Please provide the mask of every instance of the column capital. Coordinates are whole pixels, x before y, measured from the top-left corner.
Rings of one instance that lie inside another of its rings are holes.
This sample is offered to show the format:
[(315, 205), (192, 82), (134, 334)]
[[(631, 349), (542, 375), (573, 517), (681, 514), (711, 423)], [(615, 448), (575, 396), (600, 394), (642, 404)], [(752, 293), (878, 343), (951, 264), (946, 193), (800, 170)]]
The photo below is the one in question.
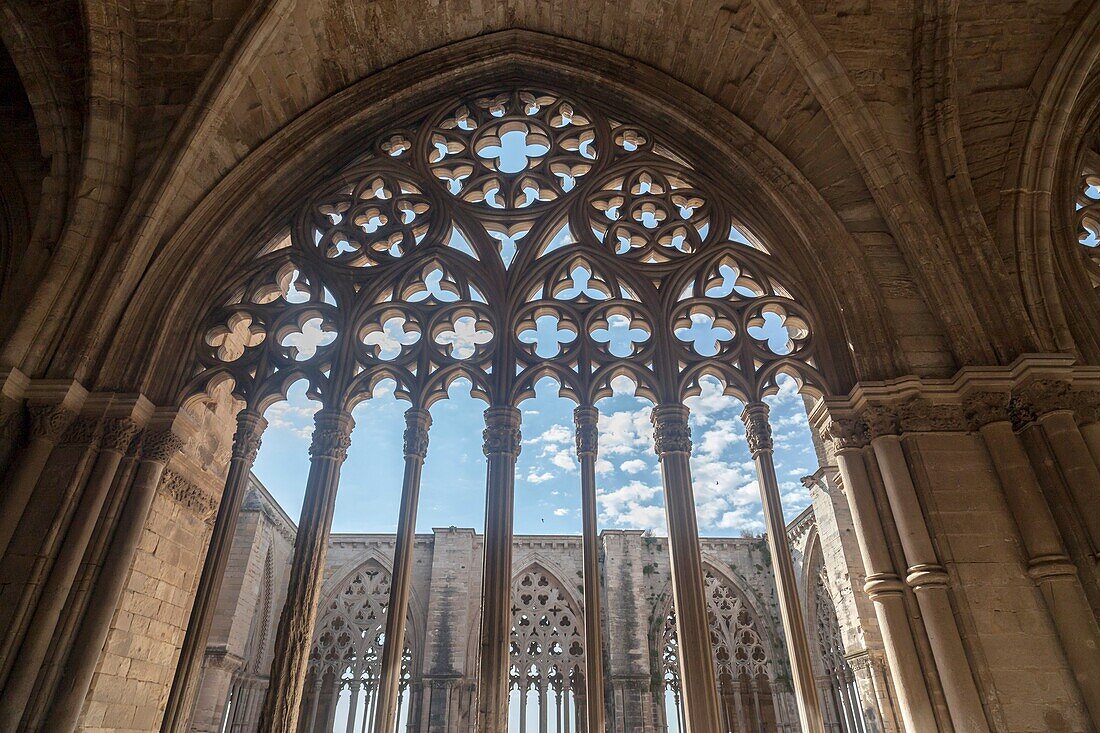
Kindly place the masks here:
[(740, 416), (746, 428), (746, 439), (750, 452), (753, 456), (762, 451), (773, 451), (773, 445), (772, 432), (768, 418), (769, 408), (765, 402), (751, 402), (745, 408)]
[(896, 406), (881, 404), (872, 404), (865, 409), (861, 416), (867, 430), (867, 437), (871, 441), (883, 436), (898, 435), (900, 431), (899, 421)]
[(1011, 423), (1010, 406), (1010, 394), (1006, 392), (988, 391), (970, 393), (964, 401), (963, 410), (971, 430), (977, 431), (988, 425), (1000, 422), (1006, 422)]
[(948, 404), (937, 404), (922, 398), (916, 398), (903, 403), (898, 410), (898, 424), (902, 433), (926, 432), (957, 432), (965, 430), (967, 425), (963, 412), (958, 405)]
[(672, 452), (681, 452), (690, 453), (692, 448), (690, 427), (688, 421), (689, 410), (686, 406), (679, 404), (656, 405), (651, 412), (651, 422), (654, 428), (654, 440), (655, 452), (660, 456)]
[(1100, 390), (1083, 390), (1073, 393), (1073, 400), (1075, 404), (1075, 408), (1082, 426), (1094, 423), (1100, 423)]
[(183, 449), (185, 442), (183, 438), (171, 429), (164, 429), (145, 433), (143, 437), (141, 459), (145, 461), (151, 461), (156, 463), (165, 464), (177, 453)]
[(520, 412), (517, 408), (509, 406), (495, 406), (484, 410), (485, 426), (483, 433), (483, 450), (486, 456), (498, 454), (506, 454), (518, 456), (520, 452), (522, 435), (520, 430), (521, 418)]
[(839, 455), (860, 450), (866, 446), (868, 441), (867, 426), (862, 420), (855, 418), (831, 418), (821, 431), (822, 440), (830, 441), (834, 444), (836, 453)]
[(324, 409), (315, 414), (315, 426), (309, 451), (310, 457), (334, 458), (341, 462), (345, 459), (351, 443), (351, 434), (354, 427), (354, 421), (351, 415), (345, 411)]
[(136, 421), (130, 418), (122, 418), (108, 418), (103, 421), (103, 427), (101, 445), (103, 450), (124, 454), (141, 428)]
[(1034, 379), (1012, 390), (1009, 406), (1009, 410), (1014, 429), (1020, 430), (1047, 414), (1060, 411), (1071, 410), (1073, 406), (1073, 398), (1069, 382), (1055, 379)]
[(598, 421), (599, 413), (596, 407), (588, 406), (580, 406), (574, 409), (574, 416), (576, 447), (578, 457), (587, 455), (596, 456), (598, 449)]
[(403, 448), (405, 457), (416, 457), (422, 460), (425, 459), (429, 444), (429, 431), (432, 421), (429, 411), (422, 408), (412, 408), (406, 409), (405, 416), (406, 427), (403, 436)]
[(30, 434), (33, 439), (40, 439), (53, 443), (58, 443), (67, 428), (77, 418), (77, 412), (61, 404), (33, 404), (28, 406), (28, 411), (30, 418)]
[(102, 437), (103, 422), (98, 415), (78, 415), (68, 425), (59, 442), (68, 445), (95, 447), (99, 445)]
[(246, 407), (237, 414), (237, 427), (234, 435), (232, 449), (232, 457), (242, 459), (251, 466), (254, 462), (261, 444), (262, 435), (267, 426), (267, 420), (257, 411)]

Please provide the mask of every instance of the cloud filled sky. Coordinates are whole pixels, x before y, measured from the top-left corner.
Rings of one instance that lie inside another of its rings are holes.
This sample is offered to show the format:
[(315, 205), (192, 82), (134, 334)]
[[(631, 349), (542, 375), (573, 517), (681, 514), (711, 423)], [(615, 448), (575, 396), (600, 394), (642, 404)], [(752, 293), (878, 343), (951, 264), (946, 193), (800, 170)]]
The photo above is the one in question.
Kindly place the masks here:
[[(735, 536), (764, 530), (755, 472), (739, 417), (741, 406), (734, 398), (723, 396), (717, 381), (704, 381), (701, 395), (688, 400), (694, 448), (691, 465), (700, 532), (705, 536)], [(557, 396), (555, 384), (542, 382), (535, 396), (522, 404), (523, 442), (516, 472), (516, 534), (580, 533), (579, 472), (574, 450), (572, 403)], [(665, 534), (664, 502), (658, 465), (653, 449), (649, 402), (631, 395), (632, 385), (622, 379), (614, 396), (601, 401), (597, 499), (600, 529), (640, 529)], [(417, 532), (455, 525), (484, 530), (485, 459), (482, 452), (483, 402), (469, 396), (469, 386), (458, 383), (449, 397), (432, 407), (433, 422), (418, 511)], [(362, 403), (355, 411), (356, 426), (348, 459), (344, 465), (333, 525), (334, 532), (394, 532), (396, 525), (403, 467), (402, 442), (404, 404), (383, 387), (375, 397)], [(254, 471), (293, 519), (299, 514), (308, 471), (308, 448), (316, 404), (306, 399), (302, 385), (268, 411), (269, 426)], [(816, 463), (803, 403), (790, 379), (770, 402), (778, 475), (788, 522), (808, 505), (810, 497), (798, 478), (815, 470)]]

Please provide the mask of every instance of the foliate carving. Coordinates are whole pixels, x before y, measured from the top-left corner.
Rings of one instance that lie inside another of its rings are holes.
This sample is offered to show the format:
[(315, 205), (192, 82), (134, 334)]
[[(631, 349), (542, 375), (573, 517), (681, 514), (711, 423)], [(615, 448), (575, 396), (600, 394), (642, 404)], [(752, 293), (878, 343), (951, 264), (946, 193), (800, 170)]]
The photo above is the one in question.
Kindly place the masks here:
[(257, 412), (246, 409), (237, 414), (237, 426), (234, 436), (231, 457), (244, 460), (250, 466), (254, 463), (260, 447), (262, 435), (268, 422)]
[(413, 408), (405, 412), (406, 426), (404, 433), (404, 455), (409, 456), (414, 456), (423, 460), (426, 456), (429, 444), (429, 430), (431, 423), (431, 417), (427, 410)]
[(895, 407), (884, 405), (872, 405), (865, 409), (861, 415), (863, 423), (866, 425), (868, 438), (872, 440), (883, 435), (897, 435), (899, 431), (898, 417)]
[(332, 458), (341, 462), (345, 460), (351, 441), (351, 434), (355, 424), (349, 413), (322, 411), (315, 416), (315, 426), (309, 453), (312, 458)]
[(58, 405), (31, 405), (28, 409), (30, 417), (30, 434), (32, 439), (41, 439), (53, 443), (58, 442), (65, 430), (76, 417), (76, 413), (69, 409)]
[(142, 459), (165, 464), (178, 452), (184, 447), (184, 440), (169, 429), (145, 434), (143, 439), (142, 450)]
[(766, 404), (757, 402), (747, 406), (741, 416), (746, 428), (746, 439), (750, 453), (754, 456), (761, 451), (773, 451), (772, 431), (768, 417), (769, 410)]
[(1013, 390), (1013, 400), (1017, 405), (1016, 409), (1020, 420), (1030, 416), (1029, 422), (1051, 412), (1073, 408), (1072, 393), (1068, 382), (1060, 380), (1047, 380), (1037, 379), (1023, 385), (1017, 389)]
[(102, 422), (100, 418), (96, 417), (81, 416), (72, 421), (64, 432), (60, 442), (67, 445), (90, 446), (98, 444), (101, 438), (102, 430)]
[(1084, 425), (1100, 422), (1100, 391), (1079, 391), (1074, 394), (1073, 399), (1081, 424)]
[(517, 409), (510, 407), (493, 407), (485, 410), (485, 418), (486, 426), (483, 432), (483, 450), (486, 456), (502, 454), (519, 456), (521, 443), (520, 414)]
[(971, 394), (967, 397), (964, 407), (964, 413), (968, 421), (971, 430), (977, 430), (992, 423), (1010, 421), (1009, 408), (1009, 394), (1004, 392), (980, 392)]
[(163, 493), (177, 503), (183, 506), (207, 524), (211, 524), (214, 520), (218, 507), (218, 503), (215, 499), (182, 475), (167, 468), (163, 474), (161, 486)]
[(868, 437), (866, 424), (860, 420), (848, 418), (833, 418), (828, 422), (823, 431), (823, 438), (832, 441), (837, 451), (854, 450), (861, 449), (867, 445)]
[(662, 405), (654, 408), (651, 414), (651, 421), (654, 427), (654, 438), (655, 452), (660, 456), (670, 452), (690, 452), (692, 447), (690, 427), (688, 423), (688, 409), (680, 405)]
[(941, 432), (960, 431), (966, 428), (962, 410), (956, 405), (938, 405), (924, 399), (915, 399), (902, 404), (898, 411), (899, 425), (902, 432)]
[(596, 456), (598, 451), (598, 410), (593, 407), (579, 407), (574, 409), (574, 415), (576, 446), (578, 457), (587, 455)]
[(123, 453), (130, 447), (140, 428), (131, 418), (109, 418), (104, 420), (101, 440), (102, 450)]

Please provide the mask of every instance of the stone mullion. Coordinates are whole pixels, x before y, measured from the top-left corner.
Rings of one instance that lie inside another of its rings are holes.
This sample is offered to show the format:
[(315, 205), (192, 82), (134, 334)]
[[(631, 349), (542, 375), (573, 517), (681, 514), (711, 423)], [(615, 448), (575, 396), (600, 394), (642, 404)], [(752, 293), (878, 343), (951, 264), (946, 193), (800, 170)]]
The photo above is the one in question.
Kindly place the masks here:
[(482, 584), (482, 608), (480, 628), (480, 644), (477, 730), (481, 733), (497, 733), (507, 728), (509, 651), (511, 623), (511, 588), (515, 469), (521, 442), (519, 409), (508, 406), (495, 406), (485, 410), (484, 451), (487, 458), (487, 482)]
[(402, 661), (408, 607), (412, 581), (416, 520), (422, 472), (428, 446), (428, 435), (431, 424), (431, 417), (429, 411), (419, 408), (411, 408), (405, 412), (406, 428), (404, 435), (404, 472), (392, 572), (379, 684), (375, 696), (375, 713), (373, 727), (374, 733), (392, 733), (396, 725)]
[(666, 404), (653, 407), (652, 416), (656, 451), (659, 458), (665, 499), (673, 596), (675, 606), (683, 715), (686, 729), (695, 733), (717, 733), (719, 726), (717, 689), (696, 513), (690, 470), (691, 442), (687, 408), (679, 404)]
[(0, 731), (17, 726), (33, 693), (40, 669), (45, 660), (71, 589), (124, 455), (138, 429), (137, 423), (128, 418), (109, 418), (104, 426), (100, 449), (94, 463), (86, 486), (79, 499), (58, 553), (47, 577), (26, 633), (15, 660), (0, 703)]
[(144, 438), (141, 456), (131, 488), (123, 506), (101, 570), (72, 645), (72, 650), (43, 729), (60, 733), (68, 733), (75, 730), (115, 613), (129, 577), (132, 564), (167, 463), (183, 446), (183, 438), (172, 428), (154, 431)]
[(576, 430), (576, 447), (580, 468), (582, 501), (583, 549), (583, 588), (585, 639), (585, 681), (592, 703), (588, 707), (588, 733), (603, 733), (605, 729), (605, 718), (602, 629), (602, 609), (599, 562), (599, 540), (597, 518), (595, 466), (598, 452), (598, 411), (595, 407), (585, 406), (574, 409), (574, 419)]
[(296, 537), (286, 598), (275, 638), (275, 651), (259, 729), (269, 733), (293, 733), (297, 720), (314, 629), (341, 467), (346, 457), (354, 422), (350, 414), (344, 410), (322, 409), (315, 417), (315, 428), (310, 449), (311, 461), (301, 517)]
[(1006, 501), (1019, 531), (1028, 564), (1028, 574), (1036, 584), (1047, 607), (1070, 667), (1076, 679), (1093, 724), (1100, 726), (1100, 632), (1074, 565), (1069, 557), (1024, 446), (1014, 431), (1007, 412), (1001, 409), (1004, 399), (993, 394), (991, 399), (973, 401), (970, 412), (985, 443), (999, 478)]
[(756, 466), (769, 547), (776, 575), (776, 586), (787, 647), (802, 730), (806, 733), (823, 733), (824, 727), (819, 698), (815, 684), (812, 658), (797, 587), (797, 580), (787, 536), (779, 487), (773, 460), (773, 446), (768, 416), (768, 406), (762, 402), (753, 402), (746, 406), (741, 418), (745, 424), (747, 442)]
[(161, 728), (162, 733), (186, 733), (189, 729), (200, 680), (202, 662), (219, 595), (232, 547), (233, 536), (238, 523), (241, 504), (248, 487), (250, 475), (267, 422), (259, 412), (246, 408), (238, 413), (230, 463), (226, 480), (192, 607), (186, 634), (183, 642)]
[(833, 420), (830, 426), (831, 438), (835, 441), (837, 462), (844, 486), (866, 574), (864, 590), (873, 602), (886, 654), (897, 683), (896, 689), (902, 722), (906, 733), (919, 733), (937, 729), (937, 723), (923, 672), (904, 597), (904, 586), (892, 561), (884, 529), (880, 518), (863, 453), (864, 442), (861, 426), (849, 420)]
[(952, 722), (957, 730), (978, 733), (990, 730), (953, 611), (948, 592), (948, 576), (935, 551), (899, 435), (893, 432), (893, 416), (881, 411), (873, 427), (871, 446), (882, 476), (892, 515), (898, 529), (907, 568), (906, 582), (913, 590), (926, 628), (934, 662), (939, 673)]

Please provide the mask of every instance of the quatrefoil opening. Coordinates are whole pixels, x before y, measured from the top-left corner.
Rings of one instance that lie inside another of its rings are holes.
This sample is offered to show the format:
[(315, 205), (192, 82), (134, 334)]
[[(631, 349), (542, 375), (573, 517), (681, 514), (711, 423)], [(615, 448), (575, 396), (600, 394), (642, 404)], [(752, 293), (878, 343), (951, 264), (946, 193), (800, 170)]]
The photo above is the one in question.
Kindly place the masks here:
[(397, 309), (388, 309), (381, 312), (360, 330), (360, 339), (372, 356), (381, 361), (394, 361), (411, 351), (421, 338), (421, 333), (417, 324), (404, 311)]
[(231, 363), (241, 358), (247, 349), (257, 346), (265, 340), (266, 332), (262, 325), (254, 321), (252, 314), (245, 311), (234, 311), (226, 318), (225, 322), (208, 330), (205, 336), (206, 344), (213, 348), (215, 358), (224, 363)]
[(714, 357), (724, 350), (724, 345), (733, 342), (737, 331), (732, 321), (720, 315), (717, 310), (697, 303), (674, 321), (674, 333), (677, 339), (686, 345), (698, 357)]
[(312, 360), (319, 351), (332, 344), (338, 335), (334, 324), (319, 312), (312, 310), (302, 312), (285, 324), (278, 328), (274, 335), (276, 341), (283, 349), (285, 355), (292, 361), (301, 362)]
[(807, 320), (800, 316), (789, 312), (787, 308), (778, 303), (770, 303), (763, 306), (746, 320), (746, 333), (771, 353), (778, 356), (787, 356), (800, 349), (810, 336), (810, 329)]
[(493, 332), (489, 320), (470, 308), (461, 308), (453, 311), (433, 327), (431, 334), (431, 340), (449, 359), (462, 361), (470, 360), (485, 351), (484, 347), (493, 340)]

